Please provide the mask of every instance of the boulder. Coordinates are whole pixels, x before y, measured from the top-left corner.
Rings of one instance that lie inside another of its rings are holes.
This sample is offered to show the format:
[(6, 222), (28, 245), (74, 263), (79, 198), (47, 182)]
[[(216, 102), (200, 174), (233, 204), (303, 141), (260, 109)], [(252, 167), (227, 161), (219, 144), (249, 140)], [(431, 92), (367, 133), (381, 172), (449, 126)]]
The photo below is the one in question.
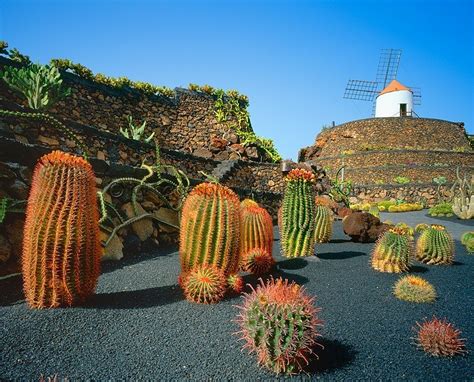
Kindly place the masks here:
[[(113, 260), (117, 261), (123, 258), (123, 245), (122, 241), (118, 235), (114, 235), (114, 236), (109, 243), (104, 249), (101, 260)], [(101, 232), (101, 240), (104, 242), (108, 239), (108, 234)]]
[(353, 212), (343, 220), (343, 229), (346, 234), (351, 237), (352, 241), (368, 243), (369, 242), (375, 242), (379, 235), (387, 230), (391, 226), (381, 223), (380, 219), (366, 212)]

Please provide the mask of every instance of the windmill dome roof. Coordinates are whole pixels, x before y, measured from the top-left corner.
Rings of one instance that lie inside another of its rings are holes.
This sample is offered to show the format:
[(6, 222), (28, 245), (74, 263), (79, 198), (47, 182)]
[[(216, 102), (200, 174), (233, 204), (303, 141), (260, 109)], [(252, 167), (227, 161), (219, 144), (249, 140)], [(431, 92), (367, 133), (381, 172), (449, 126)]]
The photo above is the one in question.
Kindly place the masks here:
[(389, 85), (382, 90), (379, 94), (380, 95), (387, 93), (396, 91), (405, 90), (411, 91), (412, 90), (402, 84), (396, 80), (392, 80)]

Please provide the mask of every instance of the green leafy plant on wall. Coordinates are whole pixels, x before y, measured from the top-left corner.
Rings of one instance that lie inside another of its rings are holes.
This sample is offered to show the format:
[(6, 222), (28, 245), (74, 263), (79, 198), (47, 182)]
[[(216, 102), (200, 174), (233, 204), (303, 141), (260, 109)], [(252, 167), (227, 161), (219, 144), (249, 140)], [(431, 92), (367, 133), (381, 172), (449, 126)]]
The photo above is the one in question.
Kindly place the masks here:
[(282, 158), (276, 149), (272, 140), (265, 138), (257, 136), (253, 131), (247, 131), (237, 130), (236, 133), (240, 139), (240, 143), (245, 147), (254, 145), (264, 151), (270, 158), (274, 162), (279, 162)]
[(7, 213), (24, 213), (25, 211), (24, 206), (25, 208), (26, 200), (17, 200), (6, 197), (4, 197), (0, 199), (0, 223), (1, 225), (4, 221), (7, 215)]
[(393, 181), (398, 184), (406, 184), (410, 183), (410, 179), (408, 177), (398, 176), (394, 178)]
[(30, 65), (31, 63), (29, 56), (24, 55), (19, 52), (16, 48), (8, 49), (8, 43), (4, 41), (0, 41), (0, 55), (4, 55), (10, 58), (11, 60), (21, 64)]
[(133, 122), (132, 116), (128, 116), (127, 121), (128, 119), (128, 127), (124, 129), (120, 127), (120, 133), (125, 137), (129, 139), (131, 139), (148, 143), (152, 140), (155, 134), (155, 132), (151, 133), (147, 138), (143, 138), (143, 135), (145, 131), (146, 123), (146, 119), (140, 126), (136, 126)]

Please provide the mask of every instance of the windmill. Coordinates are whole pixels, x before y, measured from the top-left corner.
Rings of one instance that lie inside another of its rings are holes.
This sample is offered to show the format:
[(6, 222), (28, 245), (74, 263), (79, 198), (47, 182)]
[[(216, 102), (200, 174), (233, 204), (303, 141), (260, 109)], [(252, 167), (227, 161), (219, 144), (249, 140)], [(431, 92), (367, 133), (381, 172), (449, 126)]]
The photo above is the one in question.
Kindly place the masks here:
[(411, 116), (416, 115), (413, 109), (413, 105), (421, 105), (421, 93), (420, 88), (410, 87), (405, 86), (397, 81), (397, 75), (402, 49), (381, 49), (381, 51), (375, 81), (357, 80), (349, 80), (345, 90), (343, 98), (373, 102), (373, 114), (377, 117), (388, 117)]

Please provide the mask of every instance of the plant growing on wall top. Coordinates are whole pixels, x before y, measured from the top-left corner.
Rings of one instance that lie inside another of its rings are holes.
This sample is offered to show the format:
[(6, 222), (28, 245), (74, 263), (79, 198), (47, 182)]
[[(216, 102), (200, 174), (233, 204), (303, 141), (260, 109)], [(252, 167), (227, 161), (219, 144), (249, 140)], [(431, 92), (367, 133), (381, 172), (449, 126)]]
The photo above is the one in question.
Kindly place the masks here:
[(132, 116), (128, 116), (127, 118), (128, 122), (128, 128), (122, 129), (120, 126), (120, 133), (125, 137), (129, 139), (138, 140), (136, 141), (141, 141), (143, 140), (144, 142), (149, 143), (153, 138), (155, 134), (155, 132), (151, 133), (147, 138), (143, 138), (143, 135), (145, 131), (146, 123), (146, 119), (140, 126), (136, 126), (133, 122), (133, 120)]
[(410, 179), (408, 177), (398, 176), (394, 178), (393, 181), (398, 184), (406, 184), (410, 183)]

